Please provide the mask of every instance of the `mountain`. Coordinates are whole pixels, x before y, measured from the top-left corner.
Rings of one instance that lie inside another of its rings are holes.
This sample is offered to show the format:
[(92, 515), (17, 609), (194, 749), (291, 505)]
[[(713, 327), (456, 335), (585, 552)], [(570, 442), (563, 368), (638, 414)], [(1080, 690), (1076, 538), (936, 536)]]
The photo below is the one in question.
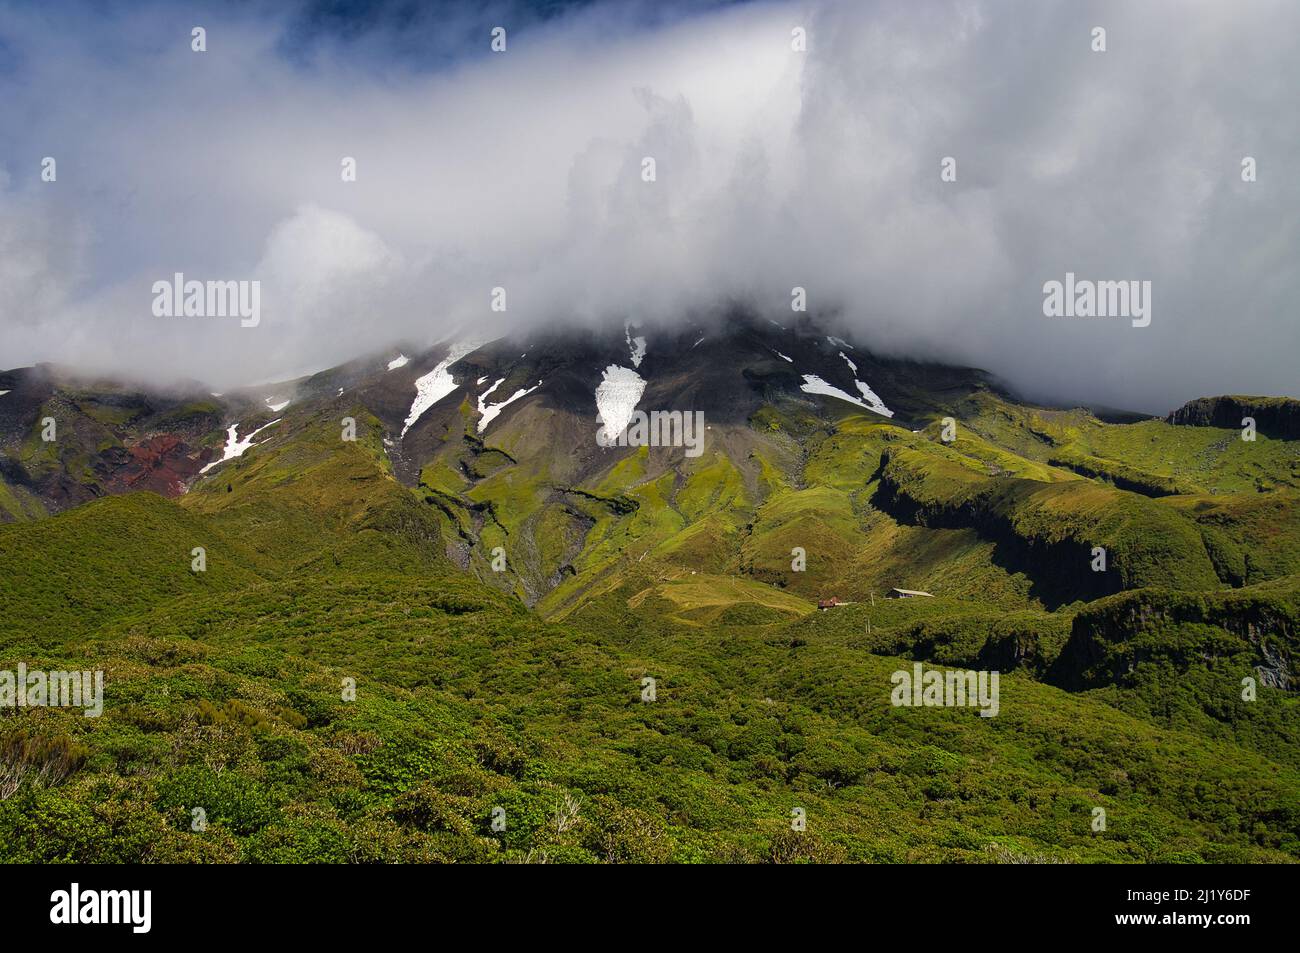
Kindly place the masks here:
[[(1300, 858), (1300, 602), (1300, 402), (1286, 398), (1205, 397), (1161, 419), (1105, 409), (1035, 407), (980, 370), (887, 357), (806, 318), (783, 326), (737, 313), (712, 323), (449, 341), (373, 354), (304, 378), (215, 395), (197, 383), (124, 384), (45, 365), (0, 373), (0, 668), (103, 669), (106, 687), (102, 718), (47, 707), (0, 719), (0, 858), (15, 860), (260, 860), (1285, 861)], [(891, 705), (892, 677), (917, 665), (1000, 672), (999, 713)], [(607, 446), (632, 416), (632, 445)], [(790, 830), (796, 807), (808, 830)]]

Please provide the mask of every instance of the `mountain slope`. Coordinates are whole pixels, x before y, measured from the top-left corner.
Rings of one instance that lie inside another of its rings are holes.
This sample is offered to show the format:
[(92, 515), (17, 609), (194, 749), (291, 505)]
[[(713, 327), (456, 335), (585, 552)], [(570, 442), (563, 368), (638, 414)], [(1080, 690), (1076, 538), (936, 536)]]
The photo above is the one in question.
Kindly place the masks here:
[[(1028, 406), (977, 371), (882, 358), (805, 321), (788, 328), (735, 316), (711, 325), (404, 347), (297, 380), (199, 400), (196, 386), (161, 395), (44, 368), (0, 374), (22, 398), (0, 395), (0, 511), (0, 586), (6, 603), (0, 666), (101, 667), (107, 676), (104, 717), (46, 708), (0, 719), (0, 767), (19, 782), (0, 801), (0, 857), (17, 860), (515, 860), (1280, 861), (1300, 858), (1300, 632), (1300, 516), (1295, 505), (1297, 442), (1271, 426), (1249, 442), (1208, 413), (1161, 420)], [(891, 675), (919, 663), (1002, 672), (1000, 714), (890, 705)], [(703, 412), (699, 444), (602, 446), (597, 427), (633, 410)], [(890, 587), (933, 592), (933, 598), (885, 599)], [(52, 447), (39, 439), (42, 416), (60, 423)], [(795, 806), (810, 818), (804, 836), (789, 831)], [(191, 571), (192, 547), (206, 547), (206, 571)], [(1112, 820), (1104, 834), (1091, 829), (1096, 806)], [(193, 807), (204, 806), (210, 827), (191, 829)], [(850, 603), (817, 612), (830, 595)]]

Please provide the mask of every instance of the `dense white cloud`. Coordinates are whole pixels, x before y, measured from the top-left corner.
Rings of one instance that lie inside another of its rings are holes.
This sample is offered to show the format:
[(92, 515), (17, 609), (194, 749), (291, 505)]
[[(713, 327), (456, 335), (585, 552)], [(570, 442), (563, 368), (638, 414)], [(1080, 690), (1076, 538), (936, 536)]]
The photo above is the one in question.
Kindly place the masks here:
[[(61, 17), (22, 7), (0, 26), (0, 69), (9, 81), (0, 109), (0, 366), (49, 359), (126, 368), (161, 366), (223, 385), (311, 370), (398, 339), (434, 341), (458, 324), (487, 322), (491, 287), (508, 288), (510, 321), (521, 325), (679, 318), (739, 299), (769, 314), (788, 313), (791, 286), (806, 286), (812, 309), (832, 314), (879, 350), (979, 363), (1041, 397), (1162, 410), (1205, 392), (1294, 392), (1300, 335), (1294, 315), (1300, 223), (1300, 127), (1293, 99), (1300, 80), (1300, 7), (1285, 3), (897, 3), (760, 4), (671, 17), (651, 28), (599, 8), (514, 32), (505, 55), (474, 50), (435, 69), (386, 51), (396, 33), (379, 31), (364, 42), (321, 41), (308, 57), (283, 55), (298, 21), (259, 6), (219, 15), (168, 7)], [(1152, 280), (1153, 324), (1140, 330), (1121, 320), (1044, 318), (1042, 284), (1072, 271), (1086, 278)], [(263, 320), (253, 329), (233, 320), (153, 317), (149, 287), (179, 270), (196, 279), (261, 279)], [(208, 53), (188, 48), (194, 21), (208, 29)], [(41, 156), (58, 157), (58, 182), (39, 181)], [(1259, 181), (1240, 181), (1241, 156), (1258, 158)], [(941, 157), (957, 158), (957, 182), (940, 182)], [(808, 52), (790, 50), (792, 27), (807, 28)], [(1108, 52), (1092, 53), (1090, 30), (1106, 27)], [(342, 157), (356, 157), (357, 182), (340, 181)], [(656, 182), (642, 181), (642, 157), (656, 158)]]

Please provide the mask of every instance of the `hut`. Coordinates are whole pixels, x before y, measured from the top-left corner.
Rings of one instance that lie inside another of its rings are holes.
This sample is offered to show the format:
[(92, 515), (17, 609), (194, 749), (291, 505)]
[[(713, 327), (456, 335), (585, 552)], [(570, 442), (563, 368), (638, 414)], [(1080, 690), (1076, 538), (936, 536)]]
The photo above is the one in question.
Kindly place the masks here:
[(887, 594), (887, 598), (899, 599), (900, 598), (915, 598), (920, 597), (933, 598), (933, 594), (923, 591), (895, 588), (891, 588)]

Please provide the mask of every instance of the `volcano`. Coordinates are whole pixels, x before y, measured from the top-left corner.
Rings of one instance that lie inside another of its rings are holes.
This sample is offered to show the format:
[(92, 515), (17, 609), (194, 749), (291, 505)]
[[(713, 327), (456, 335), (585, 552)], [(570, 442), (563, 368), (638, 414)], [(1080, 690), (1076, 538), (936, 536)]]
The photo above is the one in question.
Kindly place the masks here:
[[(129, 789), (155, 856), (217, 860), (334, 859), (369, 849), (385, 860), (596, 859), (909, 859), (1294, 860), (1300, 743), (1294, 716), (1300, 624), (1300, 468), (1293, 399), (1237, 396), (1199, 399), (1161, 419), (1113, 410), (1036, 406), (982, 370), (900, 358), (806, 317), (784, 325), (739, 314), (707, 322), (401, 343), (308, 376), (213, 394), (205, 385), (111, 381), (44, 364), (0, 373), (0, 651), (67, 655), (76, 669), (107, 666), (104, 714), (90, 729), (51, 719), (57, 743), (93, 756), (61, 763), (70, 780), (45, 792), (67, 816), (100, 816), (99, 783)], [(984, 685), (981, 704), (890, 705), (893, 684), (922, 665), (935, 686)], [(1088, 833), (1094, 802), (1165, 831), (1165, 851)], [(195, 840), (175, 829), (172, 814), (201, 797), (220, 837)], [(794, 802), (828, 829), (791, 841), (777, 829)], [(0, 809), (0, 842), (44, 857)], [(1221, 792), (1225, 811), (1208, 818), (1186, 788)], [(506, 838), (480, 824), (497, 806), (518, 824)], [(137, 861), (139, 841), (109, 840), (108, 856)], [(552, 814), (563, 804), (564, 829), (528, 819)]]

